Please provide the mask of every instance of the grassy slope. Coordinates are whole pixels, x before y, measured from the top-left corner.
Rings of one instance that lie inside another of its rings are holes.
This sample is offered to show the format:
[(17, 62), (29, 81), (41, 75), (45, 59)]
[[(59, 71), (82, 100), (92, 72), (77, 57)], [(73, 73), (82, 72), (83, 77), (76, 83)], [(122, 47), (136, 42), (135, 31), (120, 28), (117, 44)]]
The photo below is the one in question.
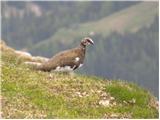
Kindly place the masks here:
[[(158, 13), (158, 9), (157, 2), (143, 2), (136, 5), (134, 5), (121, 11), (115, 13), (109, 16), (98, 21), (85, 23), (86, 24), (81, 24), (70, 29), (66, 28), (61, 29), (53, 36), (49, 39), (41, 42), (34, 46), (33, 50), (36, 49), (43, 48), (40, 46), (45, 46), (43, 45), (50, 47), (56, 43), (56, 41), (60, 41), (65, 43), (66, 44), (71, 44), (75, 38), (80, 37), (88, 36), (91, 31), (95, 32), (95, 34), (101, 34), (104, 36), (110, 35), (109, 34), (110, 32), (115, 31), (122, 33), (127, 32), (134, 32), (141, 28), (145, 26), (148, 26), (153, 22), (154, 18)], [(66, 41), (67, 39), (67, 43)]]
[[(1, 64), (2, 68), (2, 75), (1, 73), (2, 81), (2, 90), (1, 94), (2, 98), (2, 117), (5, 118), (158, 118), (158, 112), (154, 106), (155, 104), (155, 98), (147, 91), (141, 88), (136, 85), (123, 82), (119, 80), (112, 80), (112, 81), (92, 76), (86, 76), (75, 74), (77, 75), (71, 76), (66, 74), (58, 73), (48, 73), (36, 71), (30, 69), (22, 63), (25, 60), (15, 55), (12, 49), (3, 49), (2, 56)], [(98, 104), (102, 100), (110, 100), (109, 106), (105, 106)]]

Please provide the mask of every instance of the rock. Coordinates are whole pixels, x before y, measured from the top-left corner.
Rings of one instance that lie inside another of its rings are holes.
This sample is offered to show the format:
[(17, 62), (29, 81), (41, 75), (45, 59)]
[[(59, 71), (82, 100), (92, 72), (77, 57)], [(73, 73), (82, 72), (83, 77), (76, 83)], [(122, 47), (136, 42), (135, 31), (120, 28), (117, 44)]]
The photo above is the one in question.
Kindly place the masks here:
[(86, 92), (83, 92), (82, 95), (85, 96), (86, 94)]
[(111, 118), (118, 118), (119, 115), (117, 114), (111, 114)]
[(97, 93), (101, 93), (102, 91), (101, 90), (97, 90)]
[(79, 92), (78, 92), (74, 92), (78, 95), (82, 94)]
[(130, 100), (129, 103), (134, 104), (136, 103), (136, 99), (134, 98)]
[(106, 113), (103, 118), (104, 119), (121, 119), (132, 118), (130, 114), (126, 113), (128, 114), (124, 113), (124, 114), (117, 113)]
[(104, 92), (100, 95), (103, 97), (108, 96), (106, 92)]
[(124, 99), (123, 102), (124, 104), (128, 104)]
[(115, 100), (115, 98), (114, 97), (110, 97), (110, 100)]
[(110, 105), (110, 101), (108, 100), (100, 100), (99, 102), (99, 106), (100, 105), (107, 107)]
[(113, 107), (114, 106), (118, 104), (115, 102), (112, 103)]
[(75, 95), (79, 97), (83, 97), (90, 96), (86, 93), (88, 92), (81, 92), (83, 93), (79, 92), (74, 92), (77, 94)]
[(158, 102), (157, 98), (153, 97), (151, 98), (150, 99), (149, 105), (157, 109), (158, 111), (159, 109), (159, 100)]
[(79, 92), (75, 92), (76, 94), (77, 95), (75, 96), (82, 97), (81, 93)]

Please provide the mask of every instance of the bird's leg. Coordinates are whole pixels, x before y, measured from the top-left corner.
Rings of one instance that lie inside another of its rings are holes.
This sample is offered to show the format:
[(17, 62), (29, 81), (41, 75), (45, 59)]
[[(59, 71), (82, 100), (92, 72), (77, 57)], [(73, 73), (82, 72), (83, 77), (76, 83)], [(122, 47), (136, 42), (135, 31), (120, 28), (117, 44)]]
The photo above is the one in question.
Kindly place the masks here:
[(62, 74), (71, 76), (72, 78), (75, 74), (74, 71), (64, 71), (60, 73), (62, 73)]
[(75, 75), (74, 71), (62, 71), (64, 72), (60, 71), (52, 71), (52, 73), (57, 73), (55, 74), (59, 73), (58, 74), (68, 75), (72, 77)]
[(73, 77), (75, 76), (75, 75), (74, 71), (71, 71), (67, 73), (69, 74), (69, 75)]

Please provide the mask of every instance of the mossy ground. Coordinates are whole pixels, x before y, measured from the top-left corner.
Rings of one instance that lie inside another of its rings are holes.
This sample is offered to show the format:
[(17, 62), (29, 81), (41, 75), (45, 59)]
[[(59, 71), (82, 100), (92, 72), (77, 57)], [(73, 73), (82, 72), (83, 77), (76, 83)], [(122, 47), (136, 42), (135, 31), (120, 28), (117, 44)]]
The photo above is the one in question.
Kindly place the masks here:
[[(50, 73), (32, 70), (27, 66), (22, 63), (23, 59), (18, 58), (13, 52), (13, 51), (2, 51), (1, 67), (2, 69), (1, 79), (2, 113), (2, 118), (158, 118), (158, 110), (150, 104), (153, 97), (148, 91), (141, 88), (134, 84), (130, 84), (119, 80), (108, 80), (92, 76), (85, 76), (77, 74), (71, 75), (60, 73)], [(102, 98), (104, 93), (105, 93), (107, 97), (114, 97), (114, 105), (104, 106), (99, 104), (99, 102)]]

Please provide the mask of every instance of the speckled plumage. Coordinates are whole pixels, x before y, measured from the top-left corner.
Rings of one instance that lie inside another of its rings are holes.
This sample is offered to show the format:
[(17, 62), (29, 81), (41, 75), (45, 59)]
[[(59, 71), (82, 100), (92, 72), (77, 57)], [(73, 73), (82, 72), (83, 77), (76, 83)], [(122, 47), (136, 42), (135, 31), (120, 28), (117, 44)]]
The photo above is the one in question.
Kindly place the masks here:
[(81, 42), (79, 46), (75, 48), (64, 51), (61, 52), (57, 54), (47, 61), (43, 63), (41, 64), (43, 65), (37, 66), (37, 68), (38, 70), (47, 71), (49, 72), (53, 70), (58, 71), (63, 71), (62, 67), (63, 68), (67, 70), (68, 67), (68, 70), (73, 70), (77, 69), (77, 68), (82, 66), (84, 61), (86, 49), (86, 46), (90, 44), (93, 44), (93, 42), (91, 38), (84, 38)]

